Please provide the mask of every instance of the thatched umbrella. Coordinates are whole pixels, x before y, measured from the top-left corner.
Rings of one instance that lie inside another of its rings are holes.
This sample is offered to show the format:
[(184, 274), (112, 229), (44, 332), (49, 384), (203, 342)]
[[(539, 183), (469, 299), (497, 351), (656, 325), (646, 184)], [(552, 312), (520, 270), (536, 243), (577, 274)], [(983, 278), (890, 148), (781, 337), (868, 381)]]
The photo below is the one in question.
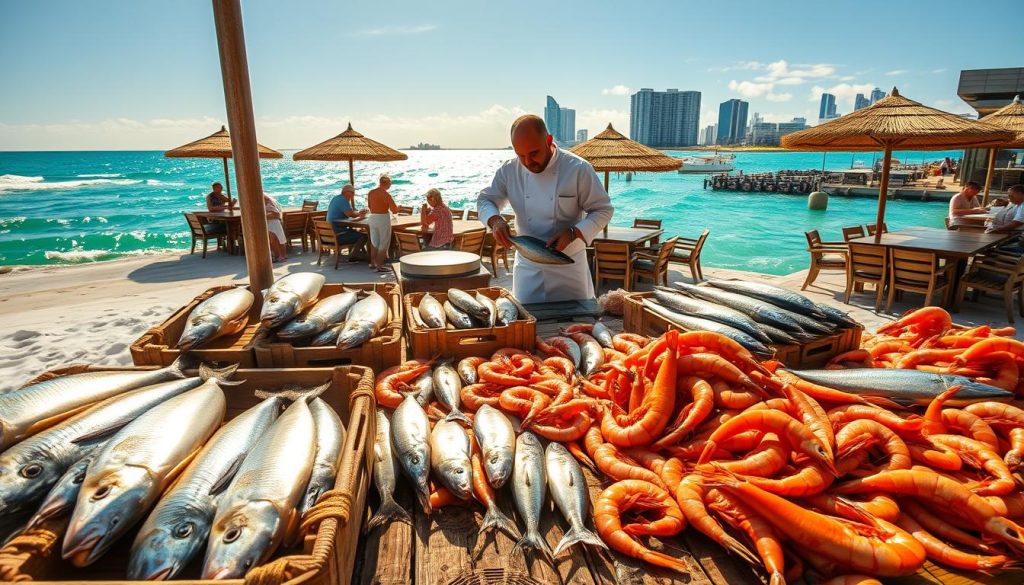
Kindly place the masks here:
[(876, 225), (876, 242), (881, 239), (892, 154), (895, 148), (910, 150), (940, 150), (953, 148), (987, 147), (1007, 143), (1012, 137), (1011, 133), (981, 122), (976, 122), (926, 106), (901, 96), (894, 87), (889, 96), (870, 106), (806, 130), (786, 135), (782, 139), (782, 146), (792, 150), (825, 151), (877, 151), (880, 147), (884, 153)]
[(350, 183), (354, 185), (354, 176), (353, 161), (376, 161), (381, 162), (405, 160), (409, 157), (405, 154), (364, 136), (353, 129), (350, 122), (346, 131), (321, 143), (298, 152), (293, 155), (293, 160), (348, 161), (350, 174)]
[(988, 158), (988, 165), (984, 190), (983, 204), (987, 205), (995, 166), (996, 154), (1000, 148), (1024, 148), (1024, 107), (1018, 94), (1010, 104), (983, 118), (984, 123), (1012, 132), (1015, 136), (1011, 141), (989, 149)]
[[(222, 125), (220, 130), (206, 137), (164, 152), (164, 156), (175, 158), (219, 158), (223, 160), (224, 175), (228, 197), (231, 199), (231, 189), (228, 168), (227, 159), (232, 157), (232, 146), (230, 137), (226, 127)], [(260, 158), (283, 158), (282, 153), (261, 145), (257, 144)]]
[(665, 172), (679, 169), (682, 165), (682, 161), (649, 147), (629, 139), (616, 131), (610, 123), (606, 129), (591, 139), (572, 148), (571, 152), (590, 162), (596, 171), (605, 172), (604, 185), (606, 192), (609, 186), (609, 173), (613, 171), (620, 172)]

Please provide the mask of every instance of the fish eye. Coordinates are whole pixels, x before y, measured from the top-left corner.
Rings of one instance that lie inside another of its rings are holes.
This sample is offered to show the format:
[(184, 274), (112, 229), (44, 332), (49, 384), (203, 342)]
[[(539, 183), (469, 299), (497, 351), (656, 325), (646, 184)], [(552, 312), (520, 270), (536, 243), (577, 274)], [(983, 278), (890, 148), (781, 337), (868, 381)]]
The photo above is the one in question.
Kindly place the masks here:
[(244, 560), (243, 563), (244, 568), (247, 569), (251, 568), (254, 562), (253, 559), (249, 558)]
[(29, 479), (33, 479), (40, 475), (43, 469), (41, 465), (34, 463), (22, 467), (20, 471), (20, 475), (25, 478)]
[(115, 527), (119, 524), (120, 520), (120, 516), (114, 516), (110, 519), (109, 524), (111, 528)]
[(194, 529), (194, 524), (190, 522), (186, 522), (175, 527), (173, 533), (174, 538), (183, 539), (189, 537), (193, 533)]
[(420, 462), (419, 458), (415, 456), (414, 456), (410, 458), (410, 462), (414, 465), (418, 465)]
[(75, 476), (72, 480), (72, 484), (77, 485), (81, 484), (84, 481), (86, 473), (83, 471)]
[(238, 528), (232, 528), (225, 532), (223, 539), (223, 543), (231, 543), (235, 541), (239, 538), (241, 534), (241, 530)]
[(109, 484), (99, 487), (94, 493), (91, 497), (92, 501), (96, 501), (104, 499), (111, 491), (111, 487)]
[(455, 474), (456, 473), (460, 475), (464, 473), (464, 469), (460, 468), (459, 468), (455, 470)]

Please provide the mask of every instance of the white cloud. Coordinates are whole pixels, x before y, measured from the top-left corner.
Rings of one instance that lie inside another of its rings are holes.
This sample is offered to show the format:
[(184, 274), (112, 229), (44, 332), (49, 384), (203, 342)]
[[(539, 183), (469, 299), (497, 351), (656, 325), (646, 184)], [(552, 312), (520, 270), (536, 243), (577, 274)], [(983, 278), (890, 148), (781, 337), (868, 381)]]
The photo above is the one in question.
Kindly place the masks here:
[(421, 24), (423, 25), (401, 26), (386, 26), (367, 29), (357, 32), (357, 36), (398, 36), (420, 34), (436, 30), (438, 27), (432, 24)]
[(631, 91), (630, 88), (624, 85), (616, 85), (610, 88), (606, 88), (601, 91), (602, 95), (606, 95), (623, 96), (630, 95)]
[(780, 93), (778, 94), (773, 91), (774, 87), (774, 83), (759, 83), (748, 81), (743, 81), (739, 82), (732, 80), (728, 84), (729, 89), (748, 99), (763, 97), (770, 101), (780, 102), (789, 101), (793, 96), (789, 93)]
[(723, 72), (737, 70), (756, 70), (765, 68), (766, 64), (756, 61), (740, 61), (732, 65), (720, 67), (712, 67), (708, 68), (708, 72)]
[(779, 94), (769, 93), (765, 96), (768, 101), (777, 102), (787, 102), (791, 100), (793, 96), (791, 93), (785, 93)]
[(948, 70), (945, 68), (939, 68), (938, 69), (934, 69), (930, 72), (932, 73), (935, 74), (940, 74), (945, 72)]
[(897, 69), (896, 70), (892, 70), (885, 72), (885, 75), (890, 76), (896, 76), (903, 75), (909, 72), (907, 71), (909, 70)]
[(599, 132), (604, 130), (610, 122), (615, 129), (623, 134), (628, 136), (630, 127), (629, 122), (629, 118), (630, 114), (628, 110), (604, 109), (592, 109), (588, 110), (577, 110), (576, 117), (576, 129), (589, 129), (589, 137), (593, 137)]

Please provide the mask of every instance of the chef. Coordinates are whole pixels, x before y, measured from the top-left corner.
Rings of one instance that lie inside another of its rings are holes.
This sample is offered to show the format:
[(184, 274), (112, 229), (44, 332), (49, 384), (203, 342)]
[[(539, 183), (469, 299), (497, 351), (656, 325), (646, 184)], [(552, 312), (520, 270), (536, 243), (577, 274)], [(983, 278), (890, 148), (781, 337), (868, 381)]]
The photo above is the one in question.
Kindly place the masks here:
[(511, 248), (509, 225), (499, 213), (508, 203), (515, 213), (517, 234), (537, 237), (572, 258), (575, 263), (567, 265), (539, 265), (517, 254), (513, 271), (513, 293), (523, 304), (594, 298), (595, 294), (585, 248), (610, 222), (614, 211), (609, 198), (594, 168), (585, 160), (556, 146), (542, 119), (534, 115), (523, 115), (514, 122), (511, 129), (511, 142), (517, 157), (506, 162), (498, 169), (491, 185), (480, 192), (477, 203), (480, 221), (490, 228), (499, 244)]

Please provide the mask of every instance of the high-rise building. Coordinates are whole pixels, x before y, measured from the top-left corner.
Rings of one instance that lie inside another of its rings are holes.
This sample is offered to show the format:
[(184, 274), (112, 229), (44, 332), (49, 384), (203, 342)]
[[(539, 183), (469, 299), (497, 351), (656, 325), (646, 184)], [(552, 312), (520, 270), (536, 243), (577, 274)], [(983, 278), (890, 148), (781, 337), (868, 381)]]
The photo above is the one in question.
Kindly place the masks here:
[(716, 143), (721, 145), (730, 144), (738, 144), (744, 141), (746, 133), (748, 102), (733, 98), (720, 104), (719, 113), (719, 118)]
[(576, 132), (576, 143), (582, 143), (588, 141), (588, 129), (581, 129)]
[(794, 118), (789, 122), (780, 122), (778, 125), (778, 136), (780, 139), (787, 134), (803, 130), (808, 128), (805, 118), (799, 117), (798, 118)]
[(776, 123), (764, 122), (751, 123), (751, 128), (748, 137), (748, 144), (757, 145), (777, 145), (779, 141), (778, 130), (778, 126)]
[(697, 145), (699, 136), (700, 92), (672, 89), (662, 92), (657, 92), (649, 88), (643, 88), (631, 96), (630, 136), (633, 140), (652, 147), (668, 147)]
[(855, 102), (854, 111), (862, 109), (869, 106), (872, 102), (862, 94), (858, 93), (855, 97)]
[(870, 95), (870, 104), (873, 104), (887, 96), (886, 93), (879, 88), (875, 87), (872, 91)]
[(716, 132), (715, 133), (716, 125), (708, 125), (703, 129), (701, 144), (705, 146), (714, 145)]
[(573, 144), (575, 139), (575, 109), (561, 108), (560, 113), (560, 129), (555, 138), (560, 144)]
[(546, 105), (544, 109), (544, 121), (549, 133), (557, 140), (562, 128), (561, 117), (561, 109), (558, 103), (550, 94), (546, 99)]
[(822, 93), (819, 110), (819, 120), (827, 120), (836, 117), (836, 112), (835, 95), (828, 93)]

